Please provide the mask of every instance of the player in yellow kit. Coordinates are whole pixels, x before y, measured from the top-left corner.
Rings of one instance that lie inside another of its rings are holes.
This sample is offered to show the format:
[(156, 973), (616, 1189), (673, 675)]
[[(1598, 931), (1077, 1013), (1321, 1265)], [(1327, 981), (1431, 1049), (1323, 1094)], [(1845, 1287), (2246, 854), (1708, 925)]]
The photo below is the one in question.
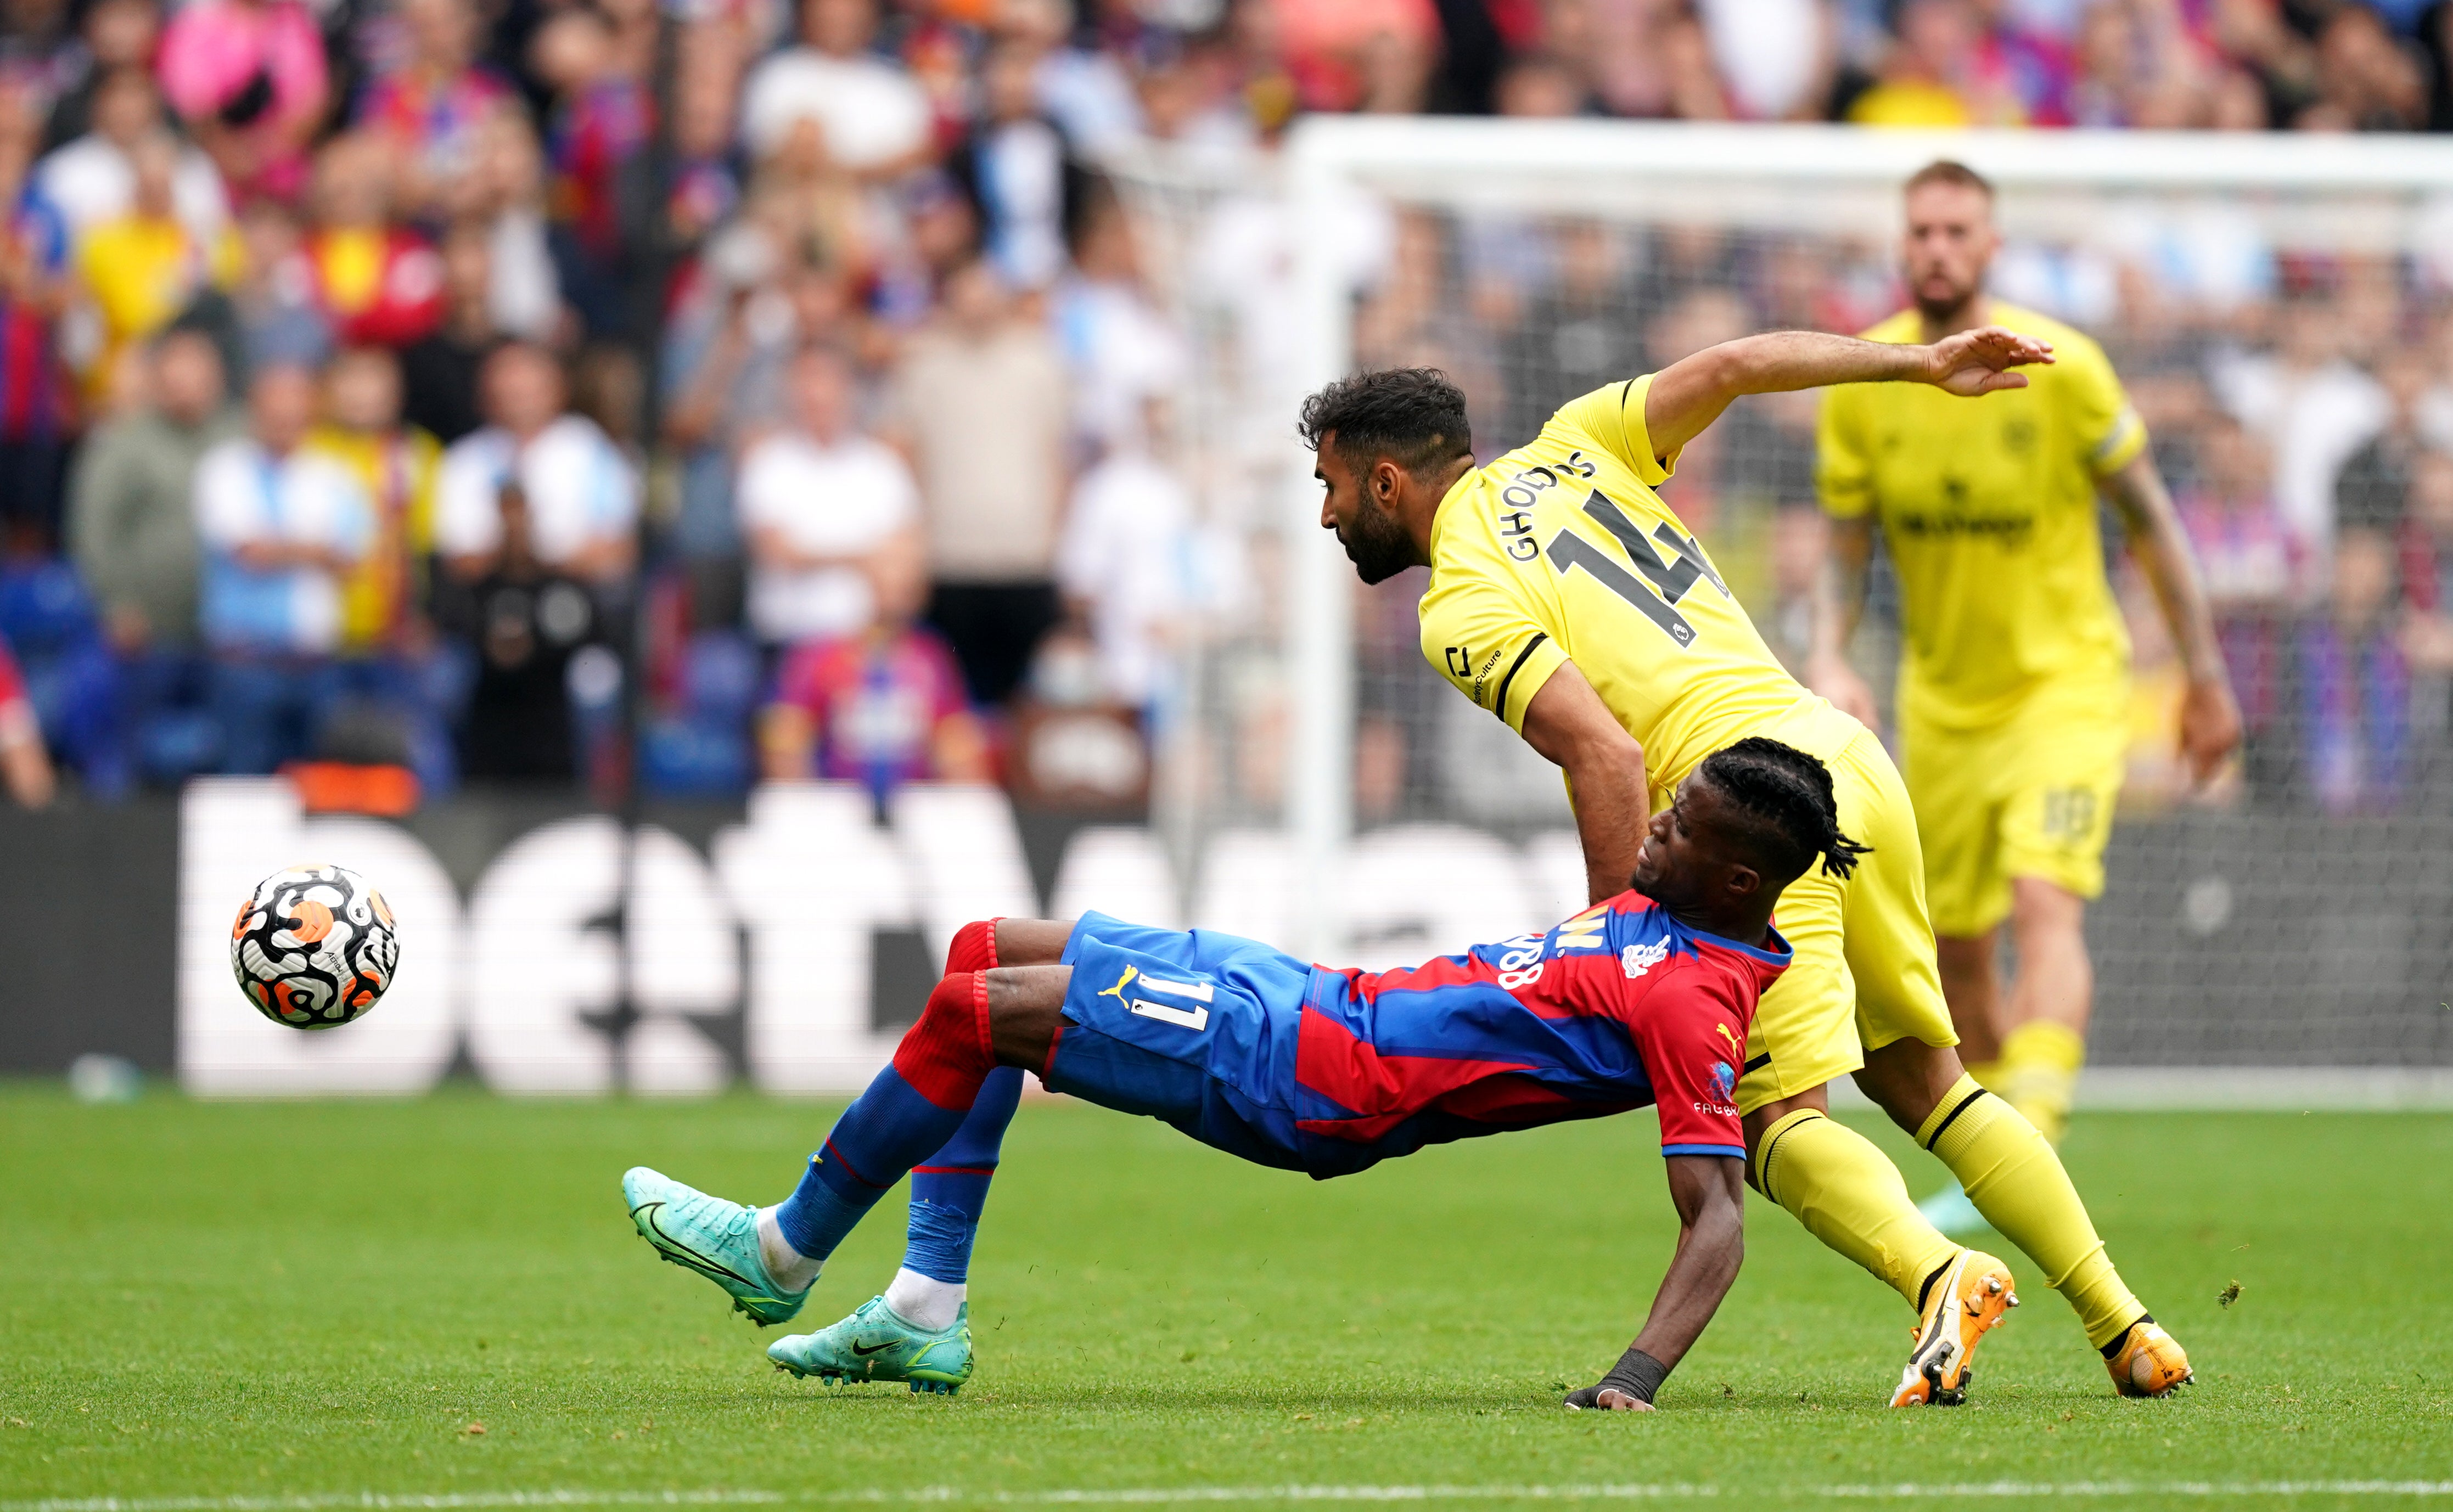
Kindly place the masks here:
[(1864, 380), (1923, 381), (1966, 396), (2024, 386), (2014, 367), (2051, 360), (2047, 346), (2003, 330), (1980, 329), (1913, 348), (1800, 331), (1751, 337), (1699, 352), (1656, 374), (1608, 386), (1561, 408), (1532, 444), (1476, 468), (1462, 394), (1437, 371), (1402, 368), (1342, 379), (1306, 401), (1302, 428), (1326, 490), (1322, 513), (1367, 583), (1426, 564), (1432, 575), (1421, 607), (1424, 653), (1462, 692), (1505, 721), (1567, 774), (1593, 898), (1623, 890), (1649, 815), (1709, 751), (1745, 736), (1768, 735), (1818, 755), (1831, 770), (1841, 822), (1871, 849), (1852, 879), (1805, 879), (1785, 896), (1780, 917), (1796, 963), (1762, 1002), (1735, 1098), (1747, 1140), (1749, 1181), (1825, 1243), (1901, 1292), (1919, 1315), (1911, 1356), (1892, 1401), (1898, 1405), (1962, 1401), (1973, 1346), (2015, 1301), (2007, 1266), (1943, 1237), (1915, 1210), (1898, 1172), (1873, 1144), (1826, 1116), (1825, 1083), (1846, 1074), (1962, 1178), (1974, 1200), (2075, 1304), (2124, 1393), (2163, 1395), (2188, 1377), (2185, 1357), (2121, 1282), (2056, 1156), (2031, 1124), (1964, 1074), (1936, 972), (1913, 813), (1891, 760), (1866, 727), (1800, 686), (1773, 657), (1700, 546), (1654, 493), (1685, 445), (1740, 395)]
[[(2104, 568), (2098, 490), (2118, 511), (2188, 673), (2181, 743), (2199, 781), (2213, 772), (2239, 739), (2240, 721), (2206, 604), (2177, 515), (2147, 453), (2147, 436), (2101, 348), (2073, 328), (1985, 297), (1985, 267), (1999, 247), (1989, 185), (1964, 166), (1944, 161), (1920, 171), (1906, 185), (1905, 278), (1917, 303), (1865, 333), (1876, 343), (1919, 344), (1981, 327), (2003, 327), (2051, 344), (2057, 360), (2023, 388), (1970, 406), (1909, 385), (1853, 385), (1825, 392), (1818, 432), (1818, 484), (1833, 521), (1829, 598), (1807, 671), (1812, 686), (1870, 724), (1874, 700), (1842, 655), (1858, 618), (1877, 521), (1901, 582), (1904, 642), (1896, 707), (1906, 783), (1915, 806), (1944, 991), (1971, 1069), (2058, 1144), (2083, 1058), (2093, 980), (2083, 932), (2084, 905), (2104, 889), (2103, 854), (2123, 776), (2128, 734), (2129, 645)], [(1944, 1230), (1975, 1230), (1984, 1219), (1954, 1188), (1926, 1201), (1924, 1211)], [(2006, 919), (2018, 946), (2019, 973), (2005, 1003), (1996, 979), (1997, 935)]]

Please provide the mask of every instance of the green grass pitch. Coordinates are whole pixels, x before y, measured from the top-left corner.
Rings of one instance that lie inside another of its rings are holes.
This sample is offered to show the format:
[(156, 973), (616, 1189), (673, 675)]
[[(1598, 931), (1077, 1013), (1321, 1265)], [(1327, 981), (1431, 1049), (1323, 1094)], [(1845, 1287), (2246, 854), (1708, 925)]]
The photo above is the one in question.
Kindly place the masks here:
[[(1556, 1397), (1607, 1366), (1638, 1324), (1673, 1234), (1648, 1115), (1470, 1142), (1325, 1184), (1241, 1164), (1151, 1124), (1065, 1102), (1027, 1105), (1013, 1131), (972, 1277), (980, 1373), (952, 1402), (876, 1386), (833, 1392), (780, 1375), (709, 1284), (654, 1258), (628, 1229), (616, 1182), (633, 1162), (745, 1199), (779, 1198), (835, 1109), (743, 1096), (702, 1102), (510, 1103), (458, 1089), (414, 1103), (197, 1104), (159, 1092), (127, 1106), (79, 1106), (47, 1086), (0, 1089), (0, 1512), (70, 1507), (431, 1506), (908, 1502), (1042, 1504), (1420, 1499), (1441, 1506), (1640, 1498), (1756, 1507), (1916, 1500), (2453, 1506), (2453, 1115), (2083, 1116), (2065, 1154), (2129, 1278), (2191, 1350), (2201, 1383), (2176, 1403), (2118, 1402), (2067, 1308), (2020, 1263), (2026, 1303), (1984, 1346), (1970, 1406), (1892, 1414), (1882, 1406), (1907, 1341), (1905, 1307), (1758, 1199), (1738, 1288), (1651, 1417), (1564, 1413)], [(901, 1201), (891, 1198), (836, 1258), (804, 1319), (820, 1325), (879, 1290), (900, 1250)], [(1883, 1129), (1921, 1190), (1939, 1167)]]

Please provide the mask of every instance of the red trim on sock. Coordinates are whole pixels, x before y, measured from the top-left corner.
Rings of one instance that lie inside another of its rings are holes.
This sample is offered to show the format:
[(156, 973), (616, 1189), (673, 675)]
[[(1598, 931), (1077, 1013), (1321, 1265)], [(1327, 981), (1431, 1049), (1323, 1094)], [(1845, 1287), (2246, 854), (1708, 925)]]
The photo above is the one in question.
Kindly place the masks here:
[(834, 1161), (859, 1184), (884, 1191), (887, 1187), (864, 1176), (843, 1153), (829, 1136), (823, 1144), (822, 1148), (824, 1153)]
[(1001, 921), (1002, 916), (966, 924), (956, 931), (949, 945), (943, 973), (948, 975), (995, 969), (999, 965), (996, 945), (996, 926)]
[(933, 990), (919, 1020), (899, 1043), (892, 1061), (897, 1073), (921, 1096), (943, 1109), (968, 1109), (995, 1063), (988, 1050), (986, 973), (968, 972), (946, 975)]

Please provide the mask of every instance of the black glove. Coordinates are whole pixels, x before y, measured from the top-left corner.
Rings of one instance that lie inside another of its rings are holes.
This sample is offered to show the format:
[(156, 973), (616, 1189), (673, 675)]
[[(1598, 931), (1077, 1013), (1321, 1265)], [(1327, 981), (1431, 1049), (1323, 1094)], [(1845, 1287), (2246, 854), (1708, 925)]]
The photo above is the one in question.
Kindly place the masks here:
[(1601, 1399), (1604, 1392), (1618, 1393), (1648, 1406), (1671, 1368), (1641, 1350), (1629, 1348), (1599, 1383), (1571, 1392), (1563, 1402), (1570, 1411), (1599, 1408), (1605, 1410), (1630, 1410), (1624, 1407), (1605, 1408)]

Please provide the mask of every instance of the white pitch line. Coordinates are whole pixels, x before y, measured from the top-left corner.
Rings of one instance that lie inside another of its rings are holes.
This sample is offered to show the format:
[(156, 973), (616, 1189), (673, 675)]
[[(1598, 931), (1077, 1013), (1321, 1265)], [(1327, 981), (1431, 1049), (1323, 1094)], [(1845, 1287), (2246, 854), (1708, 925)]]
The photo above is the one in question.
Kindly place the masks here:
[[(648, 1492), (561, 1490), (483, 1493), (189, 1497), (151, 1499), (101, 1498), (0, 1501), (0, 1512), (453, 1512), (457, 1509), (844, 1504), (965, 1503), (1032, 1505), (1329, 1502), (1618, 1501), (1711, 1499), (1725, 1494), (1718, 1485), (1664, 1482), (1544, 1485), (1355, 1484), (981, 1490), (946, 1486), (803, 1494), (749, 1489)], [(2303, 1497), (2453, 1498), (2453, 1479), (2245, 1482), (2022, 1482), (1833, 1484), (1729, 1491), (1751, 1499), (1935, 1500), (1976, 1498), (2031, 1500), (2162, 1497), (2248, 1499)]]

